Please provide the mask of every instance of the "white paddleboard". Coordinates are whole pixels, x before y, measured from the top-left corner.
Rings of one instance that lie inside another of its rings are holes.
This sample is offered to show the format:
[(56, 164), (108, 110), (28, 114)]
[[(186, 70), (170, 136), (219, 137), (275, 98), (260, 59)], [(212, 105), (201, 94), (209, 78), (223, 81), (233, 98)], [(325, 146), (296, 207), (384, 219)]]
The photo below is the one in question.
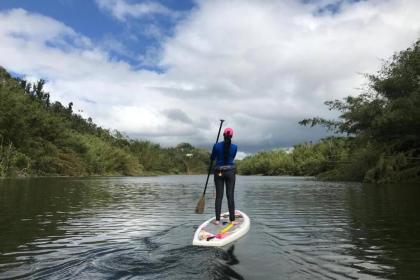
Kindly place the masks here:
[(249, 231), (250, 225), (250, 220), (248, 216), (244, 213), (236, 209), (235, 214), (235, 221), (239, 223), (235, 225), (230, 223), (229, 218), (229, 214), (228, 212), (221, 214), (220, 224), (216, 226), (213, 222), (215, 221), (215, 217), (208, 220), (199, 226), (194, 235), (192, 244), (199, 246), (223, 246), (232, 242), (238, 239), (243, 236)]

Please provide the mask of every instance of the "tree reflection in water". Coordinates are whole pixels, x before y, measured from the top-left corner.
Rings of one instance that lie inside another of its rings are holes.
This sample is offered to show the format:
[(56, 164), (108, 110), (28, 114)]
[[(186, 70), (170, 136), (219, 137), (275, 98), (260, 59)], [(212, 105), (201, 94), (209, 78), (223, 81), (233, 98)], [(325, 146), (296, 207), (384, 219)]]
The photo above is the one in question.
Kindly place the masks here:
[(353, 264), (356, 269), (368, 274), (388, 278), (409, 279), (415, 271), (420, 275), (420, 268), (417, 262), (420, 258), (418, 233), (420, 229), (420, 221), (418, 217), (418, 199), (420, 195), (420, 190), (417, 186), (406, 184), (404, 185), (365, 185), (360, 189), (348, 189), (347, 198), (351, 218), (350, 225), (351, 243), (355, 246), (347, 249), (349, 254), (355, 256), (360, 262)]

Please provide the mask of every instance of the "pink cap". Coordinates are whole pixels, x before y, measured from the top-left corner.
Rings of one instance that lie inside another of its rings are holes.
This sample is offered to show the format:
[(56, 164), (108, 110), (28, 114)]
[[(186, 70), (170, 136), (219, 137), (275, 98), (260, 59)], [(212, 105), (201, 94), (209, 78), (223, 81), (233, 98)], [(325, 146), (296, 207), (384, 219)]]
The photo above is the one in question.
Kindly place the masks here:
[(226, 128), (224, 131), (223, 135), (225, 136), (229, 136), (232, 137), (233, 135), (233, 129), (231, 128)]

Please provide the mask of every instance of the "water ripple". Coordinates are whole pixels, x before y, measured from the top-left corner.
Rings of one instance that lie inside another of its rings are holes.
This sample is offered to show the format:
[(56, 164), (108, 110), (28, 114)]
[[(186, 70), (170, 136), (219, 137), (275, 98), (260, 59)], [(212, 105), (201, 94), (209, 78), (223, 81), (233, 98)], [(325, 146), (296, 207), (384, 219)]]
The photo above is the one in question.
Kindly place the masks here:
[(391, 186), (386, 190), (355, 184), (315, 182), (310, 178), (276, 177), (238, 177), (236, 192), (237, 207), (248, 213), (252, 221), (250, 233), (232, 245), (224, 248), (203, 248), (190, 245), (193, 233), (201, 222), (212, 215), (214, 199), (210, 185), (206, 203), (206, 215), (197, 215), (192, 212), (201, 193), (204, 176), (164, 176), (146, 178), (32, 179), (28, 181), (18, 180), (11, 185), (0, 185), (1, 196), (0, 217), (0, 279), (19, 278), (42, 279), (299, 279), (391, 279), (419, 275), (420, 243), (415, 233), (419, 231), (420, 223), (415, 215), (420, 191), (398, 192)]

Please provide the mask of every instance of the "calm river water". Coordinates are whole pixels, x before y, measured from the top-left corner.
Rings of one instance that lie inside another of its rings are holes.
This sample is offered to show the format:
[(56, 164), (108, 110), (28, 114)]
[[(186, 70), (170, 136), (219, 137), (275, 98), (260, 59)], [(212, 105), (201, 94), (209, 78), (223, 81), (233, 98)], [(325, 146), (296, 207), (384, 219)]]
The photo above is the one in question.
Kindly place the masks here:
[[(393, 185), (379, 186), (348, 183), (328, 183), (315, 181), (310, 178), (280, 177), (238, 177), (235, 194), (237, 207), (251, 217), (251, 229), (245, 237), (224, 248), (204, 248), (191, 245), (193, 233), (199, 224), (213, 215), (213, 184), (208, 188), (205, 215), (194, 214), (195, 207), (203, 188), (204, 176), (165, 176), (159, 177), (77, 178), (49, 178), (0, 180), (0, 279), (17, 278), (40, 279), (415, 279), (420, 277), (420, 185)], [(223, 209), (228, 209), (224, 198)]]

